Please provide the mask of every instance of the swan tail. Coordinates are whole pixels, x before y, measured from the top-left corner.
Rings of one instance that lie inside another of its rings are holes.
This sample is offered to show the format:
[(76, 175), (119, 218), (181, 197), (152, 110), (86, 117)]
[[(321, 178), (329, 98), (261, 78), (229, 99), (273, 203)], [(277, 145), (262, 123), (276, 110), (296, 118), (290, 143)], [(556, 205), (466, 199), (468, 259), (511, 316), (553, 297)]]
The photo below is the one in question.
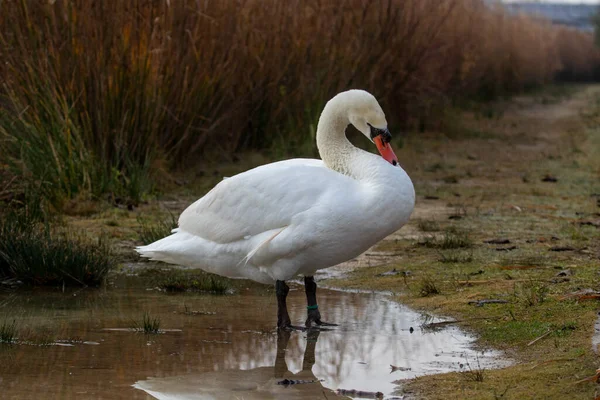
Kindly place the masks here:
[(174, 229), (171, 235), (145, 246), (138, 246), (134, 249), (143, 257), (156, 261), (160, 261), (172, 264), (185, 264), (186, 260), (186, 254), (190, 248), (194, 248), (201, 243), (190, 243), (201, 240), (193, 235), (189, 234), (178, 229)]

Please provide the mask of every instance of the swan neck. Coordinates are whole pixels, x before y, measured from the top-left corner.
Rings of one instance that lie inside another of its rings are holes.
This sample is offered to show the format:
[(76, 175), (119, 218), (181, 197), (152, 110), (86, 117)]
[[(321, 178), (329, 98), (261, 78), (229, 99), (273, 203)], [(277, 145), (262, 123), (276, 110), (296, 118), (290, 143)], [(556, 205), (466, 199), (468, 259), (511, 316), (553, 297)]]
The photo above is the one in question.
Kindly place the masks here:
[(350, 122), (346, 113), (340, 109), (334, 101), (330, 101), (325, 107), (319, 120), (316, 137), (317, 147), (321, 158), (327, 167), (344, 174), (350, 175), (352, 158), (358, 150), (346, 137), (345, 131)]

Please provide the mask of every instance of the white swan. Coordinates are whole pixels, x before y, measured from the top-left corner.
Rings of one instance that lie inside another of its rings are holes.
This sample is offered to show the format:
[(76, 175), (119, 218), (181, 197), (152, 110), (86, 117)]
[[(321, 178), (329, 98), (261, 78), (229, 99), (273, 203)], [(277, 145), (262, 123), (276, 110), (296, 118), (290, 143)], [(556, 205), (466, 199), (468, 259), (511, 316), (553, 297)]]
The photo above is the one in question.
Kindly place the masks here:
[[(316, 301), (316, 285), (312, 277), (315, 271), (341, 263), (357, 256), (407, 222), (414, 207), (415, 194), (411, 179), (400, 166), (389, 144), (391, 138), (384, 113), (373, 95), (361, 90), (350, 90), (337, 95), (326, 104), (318, 123), (316, 139), (321, 159), (293, 159), (260, 166), (222, 181), (203, 197), (188, 207), (179, 217), (179, 226), (172, 235), (146, 246), (136, 247), (143, 257), (197, 268), (226, 277), (251, 279), (263, 283), (276, 283), (278, 303), (278, 327), (291, 327), (285, 300), (289, 289), (284, 282), (299, 274), (304, 275), (308, 305), (307, 328), (313, 323), (322, 324)], [(345, 129), (350, 123), (375, 143), (382, 157), (357, 148), (345, 137)]]

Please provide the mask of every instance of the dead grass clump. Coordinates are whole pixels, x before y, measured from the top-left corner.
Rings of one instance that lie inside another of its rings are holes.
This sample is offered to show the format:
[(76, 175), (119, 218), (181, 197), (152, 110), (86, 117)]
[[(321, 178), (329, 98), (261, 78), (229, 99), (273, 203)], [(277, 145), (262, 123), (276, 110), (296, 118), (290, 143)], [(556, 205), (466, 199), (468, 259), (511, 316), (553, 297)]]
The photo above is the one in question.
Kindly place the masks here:
[(441, 292), (436, 283), (432, 278), (427, 276), (422, 279), (419, 284), (418, 289), (419, 296), (426, 297), (440, 294)]
[(507, 256), (500, 259), (499, 264), (502, 269), (529, 269), (526, 267), (533, 268), (540, 268), (544, 267), (551, 266), (556, 263), (548, 256), (543, 254), (536, 253), (532, 254), (528, 254), (513, 256)]
[(440, 249), (451, 249), (466, 248), (470, 247), (474, 244), (466, 231), (454, 230), (447, 230), (444, 234), (443, 238), (439, 244)]
[(426, 232), (436, 232), (441, 230), (439, 223), (435, 221), (425, 220), (419, 220), (418, 223), (418, 227), (421, 231)]
[(445, 263), (469, 263), (473, 261), (473, 252), (468, 252), (453, 250), (447, 251), (440, 251), (438, 261)]
[(535, 306), (543, 303), (546, 299), (547, 295), (549, 291), (548, 285), (542, 282), (532, 280), (515, 286), (513, 294), (517, 301), (523, 304), (524, 306), (529, 307)]
[(466, 370), (460, 372), (461, 376), (468, 381), (479, 382), (483, 382), (485, 377), (485, 369), (481, 367), (480, 363), (478, 358), (476, 359), (477, 367), (471, 367), (470, 363), (466, 360)]

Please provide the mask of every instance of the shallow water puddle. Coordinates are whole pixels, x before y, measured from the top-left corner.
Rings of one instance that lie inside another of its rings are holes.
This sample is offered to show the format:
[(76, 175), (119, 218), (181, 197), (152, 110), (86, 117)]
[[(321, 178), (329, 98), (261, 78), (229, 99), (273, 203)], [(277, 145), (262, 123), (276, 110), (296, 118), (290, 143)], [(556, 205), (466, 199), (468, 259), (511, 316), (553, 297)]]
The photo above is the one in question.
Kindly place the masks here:
[[(449, 324), (436, 331), (421, 330), (423, 318), (413, 311), (389, 300), (382, 295), (319, 290), (319, 306), (324, 319), (341, 325), (329, 331), (278, 333), (274, 330), (276, 307), (274, 295), (250, 292), (227, 296), (171, 295), (139, 289), (115, 289), (104, 291), (83, 291), (75, 297), (61, 294), (31, 293), (0, 297), (0, 320), (16, 318), (19, 328), (43, 329), (56, 334), (55, 343), (69, 343), (73, 346), (51, 346), (43, 347), (12, 345), (0, 347), (0, 384), (4, 398), (56, 398), (261, 399), (335, 398), (337, 389), (384, 393), (389, 397), (396, 387), (394, 381), (420, 375), (468, 369), (467, 362), (473, 369), (497, 367), (507, 365), (498, 352), (479, 353), (471, 348), (474, 338)], [(162, 334), (146, 335), (132, 331), (133, 321), (140, 320), (145, 312), (160, 319)], [(303, 290), (291, 290), (288, 302), (293, 322), (301, 325), (306, 314)], [(357, 399), (368, 395), (355, 392), (343, 392)], [(399, 367), (392, 374), (390, 364)]]

